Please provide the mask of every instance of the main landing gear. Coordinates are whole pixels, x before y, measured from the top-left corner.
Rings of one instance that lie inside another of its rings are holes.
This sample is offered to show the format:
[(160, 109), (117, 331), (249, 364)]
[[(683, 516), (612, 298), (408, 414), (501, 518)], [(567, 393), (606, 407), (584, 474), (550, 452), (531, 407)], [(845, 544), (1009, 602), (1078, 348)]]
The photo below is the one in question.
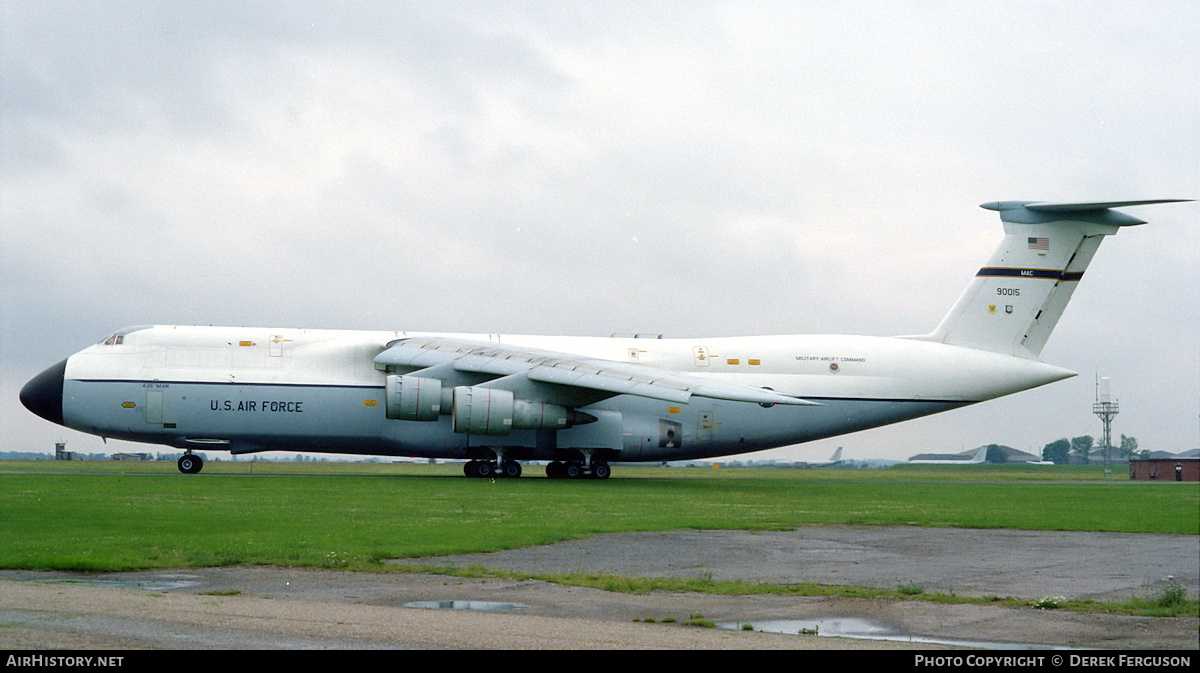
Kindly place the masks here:
[[(593, 459), (589, 470), (584, 461), (578, 460), (552, 461), (546, 466), (546, 475), (552, 479), (576, 479), (583, 478), (606, 479), (611, 476), (611, 469), (607, 462)], [(513, 460), (496, 461), (476, 459), (467, 462), (464, 466), (464, 474), (471, 478), (494, 478), (499, 477), (516, 478), (521, 476), (522, 470), (521, 464)]]
[(181, 473), (188, 474), (197, 474), (202, 470), (204, 462), (200, 456), (189, 453), (186, 453), (178, 459), (177, 464)]
[(569, 479), (587, 478), (606, 479), (611, 475), (611, 469), (607, 462), (600, 460), (592, 460), (589, 470), (583, 461), (573, 460), (571, 461), (551, 461), (546, 468), (546, 473), (549, 478), (556, 479), (562, 478)]
[(464, 472), (466, 476), (475, 478), (498, 477), (516, 478), (521, 476), (522, 470), (521, 464), (513, 460), (506, 460), (499, 462), (487, 460), (470, 460), (464, 466)]

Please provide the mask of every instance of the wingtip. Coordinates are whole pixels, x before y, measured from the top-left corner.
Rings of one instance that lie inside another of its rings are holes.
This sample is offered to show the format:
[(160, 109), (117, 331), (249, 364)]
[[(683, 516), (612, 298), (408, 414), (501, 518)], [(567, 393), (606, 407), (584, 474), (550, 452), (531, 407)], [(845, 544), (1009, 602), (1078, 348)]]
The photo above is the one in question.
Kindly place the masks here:
[(824, 406), (822, 403), (816, 402), (798, 397), (777, 393), (771, 396), (770, 401), (760, 403), (770, 405), (779, 404), (791, 406)]

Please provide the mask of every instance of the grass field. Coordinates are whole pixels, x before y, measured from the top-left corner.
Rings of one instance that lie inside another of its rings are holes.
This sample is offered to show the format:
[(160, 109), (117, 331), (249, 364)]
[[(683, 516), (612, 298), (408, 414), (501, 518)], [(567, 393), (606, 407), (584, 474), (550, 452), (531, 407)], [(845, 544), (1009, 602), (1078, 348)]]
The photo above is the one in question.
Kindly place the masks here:
[(179, 475), (173, 463), (10, 461), (0, 466), (0, 567), (14, 569), (122, 570), (239, 564), (273, 564), (378, 571), (386, 559), (491, 551), (544, 544), (606, 532), (688, 529), (788, 529), (811, 524), (898, 525), (1197, 534), (1200, 529), (1200, 484), (1129, 482), (1121, 472), (1106, 477), (1099, 467), (985, 466), (905, 466), (884, 470), (704, 469), (618, 466), (608, 481), (548, 480), (533, 466), (520, 480), (465, 479), (458, 465), (336, 463), (210, 462), (201, 476)]
[[(691, 529), (789, 529), (812, 524), (897, 525), (1200, 534), (1200, 484), (1129, 482), (1120, 471), (1106, 476), (1098, 466), (900, 466), (885, 470), (706, 469), (618, 466), (608, 481), (548, 480), (533, 466), (518, 480), (464, 479), (460, 465), (341, 463), (209, 462), (202, 475), (180, 476), (174, 463), (0, 461), (0, 569), (103, 571), (260, 564), (369, 571), (417, 570), (384, 560), (488, 551), (545, 544), (607, 532)], [(945, 602), (987, 602), (1028, 608), (1027, 598), (981, 598), (868, 588), (570, 574), (535, 578), (614, 591), (688, 591), (829, 596), (877, 596)], [(1200, 602), (1174, 586), (1162, 594), (1113, 603), (1074, 600), (1058, 607), (1072, 610), (1158, 616), (1200, 616)], [(478, 568), (453, 568), (446, 573), (512, 577), (520, 574)]]

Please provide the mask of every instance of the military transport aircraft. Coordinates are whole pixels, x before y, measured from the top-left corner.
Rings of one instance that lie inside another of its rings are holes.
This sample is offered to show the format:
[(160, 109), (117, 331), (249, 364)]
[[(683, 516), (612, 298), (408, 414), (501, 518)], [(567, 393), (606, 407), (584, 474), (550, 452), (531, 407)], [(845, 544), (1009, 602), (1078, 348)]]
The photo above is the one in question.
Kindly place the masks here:
[(841, 458), (843, 447), (838, 447), (834, 452), (828, 461), (812, 463), (806, 462), (797, 462), (793, 464), (794, 467), (808, 469), (839, 467), (845, 462)]
[(547, 460), (547, 476), (608, 478), (611, 462), (704, 459), (802, 443), (902, 421), (1000, 397), (1073, 376), (1073, 372), (1041, 362), (1038, 356), (1104, 236), (1144, 221), (1110, 209), (1170, 200), (1084, 203), (992, 202), (981, 207), (999, 212), (1007, 235), (936, 329), (928, 334), (898, 337), (795, 335), (686, 339), (489, 335), (184, 326), (142, 326), (123, 329), (40, 373), (22, 388), (19, 399), (35, 414), (66, 427), (104, 437), (168, 445), (185, 451), (178, 464), (184, 473), (200, 472), (202, 461), (193, 451), (227, 450), (235, 454), (277, 450), (462, 459), (468, 476), (520, 476), (521, 461)]

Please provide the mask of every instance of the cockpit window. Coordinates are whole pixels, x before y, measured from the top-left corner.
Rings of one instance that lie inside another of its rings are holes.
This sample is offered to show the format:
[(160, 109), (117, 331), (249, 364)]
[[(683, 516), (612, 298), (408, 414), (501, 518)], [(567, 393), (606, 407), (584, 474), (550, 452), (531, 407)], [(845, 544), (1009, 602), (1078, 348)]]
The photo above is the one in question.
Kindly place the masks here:
[(128, 327), (119, 330), (104, 340), (100, 342), (100, 345), (119, 345), (123, 344), (125, 336), (131, 333), (148, 329), (152, 327), (145, 325)]

